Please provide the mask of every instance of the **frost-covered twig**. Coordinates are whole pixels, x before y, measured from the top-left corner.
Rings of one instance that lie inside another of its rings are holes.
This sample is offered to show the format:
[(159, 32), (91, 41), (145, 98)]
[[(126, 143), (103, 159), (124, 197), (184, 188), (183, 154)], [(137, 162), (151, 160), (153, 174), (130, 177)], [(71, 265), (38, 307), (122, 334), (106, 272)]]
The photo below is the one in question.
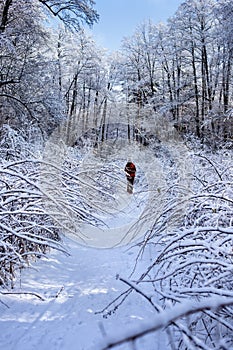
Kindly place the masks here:
[(16, 296), (21, 295), (27, 295), (34, 296), (39, 299), (43, 301), (47, 300), (46, 299), (37, 293), (33, 292), (22, 291), (18, 292), (2, 291), (0, 291), (0, 294), (3, 295), (12, 295)]
[(103, 350), (111, 349), (127, 342), (133, 341), (150, 333), (155, 332), (160, 329), (168, 326), (175, 321), (188, 316), (196, 313), (201, 312), (208, 310), (214, 310), (223, 308), (229, 306), (233, 305), (233, 298), (215, 297), (211, 297), (206, 299), (199, 302), (187, 301), (170, 309), (168, 309), (156, 315), (150, 322), (144, 323), (140, 323), (140, 329), (131, 329), (120, 333), (113, 336), (109, 336), (104, 346), (100, 347)]
[(153, 307), (157, 312), (159, 312), (163, 309), (160, 308), (160, 306), (156, 305), (153, 301), (151, 296), (146, 295), (141, 289), (131, 282), (124, 279), (125, 278), (119, 277), (119, 280), (131, 287), (132, 289), (144, 297)]

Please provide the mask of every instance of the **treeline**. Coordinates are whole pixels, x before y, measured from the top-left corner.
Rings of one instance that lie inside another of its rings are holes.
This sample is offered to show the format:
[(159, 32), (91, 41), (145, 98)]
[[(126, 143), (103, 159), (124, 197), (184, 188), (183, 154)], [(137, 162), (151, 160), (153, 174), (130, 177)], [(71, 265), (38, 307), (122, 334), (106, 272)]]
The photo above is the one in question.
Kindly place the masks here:
[(233, 127), (232, 100), (232, 66), (233, 50), (232, 29), (233, 7), (232, 1), (194, 0), (184, 1), (167, 25), (155, 25), (150, 22), (138, 27), (133, 37), (126, 40), (123, 45), (125, 58), (124, 62), (125, 74), (123, 78), (125, 89), (128, 93), (129, 101), (134, 101), (140, 106), (151, 103), (156, 111), (161, 111), (166, 115), (168, 111), (177, 128), (184, 131), (190, 130), (203, 140), (209, 138), (211, 134), (225, 139), (232, 138)]
[[(51, 133), (54, 128), (62, 119), (74, 116), (83, 121), (83, 126), (90, 124), (94, 126), (106, 125), (110, 119), (120, 119), (139, 128), (147, 122), (148, 114), (157, 113), (166, 120), (170, 119), (179, 131), (193, 133), (203, 141), (216, 144), (220, 141), (232, 142), (232, 94), (233, 90), (232, 71), (233, 43), (232, 37), (233, 1), (199, 0), (190, 0), (184, 1), (172, 18), (165, 24), (154, 24), (149, 21), (138, 26), (133, 36), (123, 39), (121, 51), (109, 55), (101, 48), (97, 47), (91, 36), (81, 28), (80, 19), (92, 25), (99, 17), (92, 8), (93, 1), (58, 1), (55, 8), (52, 1), (31, 1), (9, 0), (0, 3), (0, 30), (1, 40), (0, 63), (0, 97), (1, 127), (8, 123), (11, 127), (23, 129), (27, 136), (37, 129), (45, 136)], [(76, 16), (72, 17), (74, 3), (86, 3), (85, 12), (78, 16), (78, 8), (76, 7)], [(54, 22), (48, 22), (48, 15), (56, 13), (60, 19), (59, 26)]]

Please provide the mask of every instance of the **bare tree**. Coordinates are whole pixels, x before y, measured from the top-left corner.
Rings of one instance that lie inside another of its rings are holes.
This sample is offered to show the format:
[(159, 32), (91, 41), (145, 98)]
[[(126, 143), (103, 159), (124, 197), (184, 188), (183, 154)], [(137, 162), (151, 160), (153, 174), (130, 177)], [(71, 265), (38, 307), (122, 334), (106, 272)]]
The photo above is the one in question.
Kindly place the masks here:
[(72, 0), (74, 1), (66, 0), (61, 0), (57, 1), (51, 0), (37, 0), (46, 7), (51, 14), (56, 17), (64, 23), (67, 27), (72, 28), (76, 30), (80, 30), (80, 22), (85, 23), (89, 25), (93, 25), (93, 23), (97, 21), (99, 17), (97, 13), (93, 8), (93, 5), (96, 3), (92, 0)]

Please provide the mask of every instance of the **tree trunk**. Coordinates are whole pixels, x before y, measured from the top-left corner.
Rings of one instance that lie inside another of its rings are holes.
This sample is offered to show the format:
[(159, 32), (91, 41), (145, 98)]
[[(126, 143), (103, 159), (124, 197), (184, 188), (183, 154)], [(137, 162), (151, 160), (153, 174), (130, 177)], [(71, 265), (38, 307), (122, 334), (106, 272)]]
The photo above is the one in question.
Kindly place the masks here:
[(12, 0), (5, 0), (5, 5), (4, 3), (3, 8), (1, 22), (0, 29), (0, 33), (3, 33), (5, 30), (7, 25), (8, 19), (8, 17), (9, 9), (12, 3)]
[(106, 122), (107, 106), (107, 97), (105, 97), (104, 103), (102, 116), (101, 131), (101, 142), (104, 142), (105, 140), (105, 136)]
[(193, 71), (194, 87), (195, 103), (196, 107), (195, 116), (195, 123), (196, 133), (199, 138), (201, 134), (200, 131), (200, 123), (199, 106), (199, 97), (198, 86), (197, 71), (195, 61), (195, 50), (193, 44), (192, 46), (192, 51), (191, 49), (192, 55), (192, 65)]
[(231, 76), (232, 62), (233, 50), (230, 50), (228, 59), (224, 62), (223, 73), (223, 96), (224, 112), (226, 112), (228, 110), (229, 106), (229, 102), (230, 84)]

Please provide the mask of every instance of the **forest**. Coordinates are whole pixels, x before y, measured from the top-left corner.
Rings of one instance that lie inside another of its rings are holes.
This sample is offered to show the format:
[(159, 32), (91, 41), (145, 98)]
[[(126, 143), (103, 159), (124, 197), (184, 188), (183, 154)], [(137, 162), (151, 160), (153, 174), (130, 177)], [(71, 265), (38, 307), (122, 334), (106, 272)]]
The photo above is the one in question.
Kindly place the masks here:
[[(0, 197), (0, 304), (6, 294), (12, 292), (21, 272), (53, 249), (66, 253), (62, 238), (67, 235), (87, 245), (85, 232), (88, 228), (106, 226), (102, 216), (114, 212), (121, 205), (115, 195), (119, 191), (121, 180), (119, 173), (120, 163), (130, 155), (138, 158), (140, 189), (145, 197), (136, 197), (138, 207), (143, 207), (135, 221), (123, 229), (120, 244), (134, 244), (138, 249), (135, 268), (146, 250), (152, 251), (152, 259), (139, 277), (135, 278), (133, 270), (129, 280), (121, 280), (128, 288), (103, 311), (106, 317), (117, 311), (133, 291), (153, 307), (155, 320), (146, 327), (108, 342), (103, 348), (110, 349), (129, 342), (133, 342), (164, 327), (170, 339), (171, 349), (233, 349), (233, 270), (233, 29), (233, 0), (184, 0), (174, 15), (165, 23), (156, 24), (149, 20), (139, 24), (132, 36), (123, 38), (121, 50), (110, 53), (96, 44), (87, 27), (95, 25), (99, 19), (94, 0), (0, 0)], [(103, 236), (92, 245), (96, 247), (110, 247), (112, 242)], [(172, 306), (173, 312), (165, 312)]]

